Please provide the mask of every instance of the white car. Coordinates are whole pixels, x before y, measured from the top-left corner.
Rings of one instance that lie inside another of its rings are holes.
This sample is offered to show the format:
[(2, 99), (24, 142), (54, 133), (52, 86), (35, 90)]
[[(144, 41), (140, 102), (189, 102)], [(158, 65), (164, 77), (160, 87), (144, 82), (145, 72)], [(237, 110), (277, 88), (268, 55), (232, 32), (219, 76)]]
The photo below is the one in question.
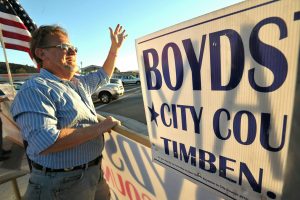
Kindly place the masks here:
[(126, 84), (138, 84), (136, 85), (140, 84), (140, 78), (135, 77), (131, 75), (127, 76), (122, 76), (121, 78), (123, 85)]
[(100, 102), (105, 104), (109, 103), (112, 99), (116, 99), (124, 94), (124, 88), (120, 79), (117, 79), (111, 78), (109, 83), (103, 86), (96, 91), (92, 96), (92, 99), (95, 103), (95, 101), (100, 100)]

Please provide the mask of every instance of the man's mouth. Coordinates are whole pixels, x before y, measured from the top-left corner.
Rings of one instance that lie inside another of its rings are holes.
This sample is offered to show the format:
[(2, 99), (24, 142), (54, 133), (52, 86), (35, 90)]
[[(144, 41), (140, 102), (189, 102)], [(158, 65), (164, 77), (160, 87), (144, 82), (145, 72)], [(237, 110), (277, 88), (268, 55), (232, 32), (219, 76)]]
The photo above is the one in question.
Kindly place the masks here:
[(75, 62), (75, 59), (69, 58), (67, 58), (66, 61), (69, 62)]

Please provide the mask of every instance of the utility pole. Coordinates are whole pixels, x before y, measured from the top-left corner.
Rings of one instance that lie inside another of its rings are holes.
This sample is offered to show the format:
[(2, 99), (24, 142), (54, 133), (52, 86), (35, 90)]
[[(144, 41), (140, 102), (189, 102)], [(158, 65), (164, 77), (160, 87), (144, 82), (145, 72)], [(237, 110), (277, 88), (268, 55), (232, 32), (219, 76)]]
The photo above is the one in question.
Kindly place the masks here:
[(82, 60), (80, 63), (80, 74), (82, 71)]

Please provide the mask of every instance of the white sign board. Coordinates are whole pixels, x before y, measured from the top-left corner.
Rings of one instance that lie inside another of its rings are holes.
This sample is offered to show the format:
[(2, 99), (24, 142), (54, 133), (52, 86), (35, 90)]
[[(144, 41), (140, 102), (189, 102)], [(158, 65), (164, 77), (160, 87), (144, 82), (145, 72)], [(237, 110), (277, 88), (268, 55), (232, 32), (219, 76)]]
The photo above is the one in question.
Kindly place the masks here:
[(211, 200), (220, 200), (223, 199), (206, 190), (202, 187), (187, 180), (182, 176), (178, 175), (173, 171), (167, 170), (163, 167), (151, 161), (151, 149), (120, 134), (114, 131), (109, 134), (105, 134), (105, 147), (103, 154), (102, 168), (104, 172), (104, 176), (111, 189), (111, 199), (114, 200), (196, 200), (200, 199)]
[(142, 85), (143, 96), (149, 134), (152, 145), (152, 155), (155, 162), (184, 175), (190, 180), (198, 184), (203, 185), (227, 199), (281, 199), (287, 158), (294, 102), (299, 50), (300, 20), (300, 0), (286, 0), (282, 1), (272, 0), (253, 0), (241, 3), (173, 26), (138, 39), (136, 43), (137, 54)]

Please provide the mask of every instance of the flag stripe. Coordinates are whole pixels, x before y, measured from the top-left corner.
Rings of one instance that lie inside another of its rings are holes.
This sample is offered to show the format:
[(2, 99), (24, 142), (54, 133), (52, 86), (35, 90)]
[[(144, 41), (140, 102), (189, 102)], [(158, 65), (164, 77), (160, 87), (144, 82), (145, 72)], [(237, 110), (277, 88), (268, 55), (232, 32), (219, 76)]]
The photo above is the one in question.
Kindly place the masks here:
[(5, 37), (4, 39), (3, 37), (4, 43), (8, 43), (22, 46), (29, 48), (30, 47), (29, 42), (25, 42), (21, 40), (13, 39)]
[(25, 35), (31, 37), (31, 35), (29, 31), (27, 30), (22, 29), (6, 25), (3, 25), (1, 26), (2, 30), (3, 30), (11, 32), (15, 32), (19, 34)]
[(31, 38), (32, 37), (28, 36), (16, 33), (17, 32), (11, 32), (3, 30), (2, 33), (4, 38), (5, 37), (15, 39), (21, 40), (23, 41), (30, 42)]
[(22, 23), (17, 22), (12, 20), (2, 18), (1, 16), (0, 19), (0, 23), (1, 23), (5, 25), (13, 26), (19, 28), (27, 30), (26, 26)]
[(30, 49), (26, 47), (18, 45), (12, 44), (7, 44), (6, 42), (5, 47), (5, 48), (10, 49), (19, 50), (20, 51), (24, 51), (29, 53), (30, 51)]

